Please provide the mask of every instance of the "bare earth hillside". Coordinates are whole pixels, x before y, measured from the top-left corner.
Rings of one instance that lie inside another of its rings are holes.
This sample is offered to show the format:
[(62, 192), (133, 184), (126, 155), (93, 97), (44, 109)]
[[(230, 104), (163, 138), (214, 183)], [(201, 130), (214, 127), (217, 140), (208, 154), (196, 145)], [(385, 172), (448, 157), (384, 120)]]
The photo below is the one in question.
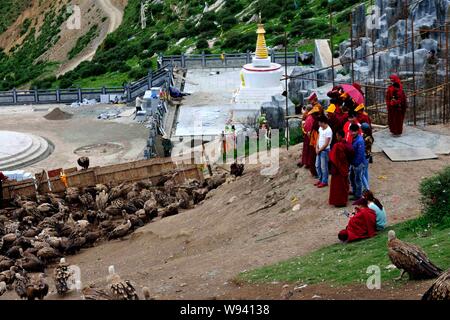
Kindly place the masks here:
[[(343, 210), (328, 206), (328, 189), (319, 190), (312, 185), (314, 181), (307, 170), (296, 168), (300, 145), (280, 152), (281, 168), (277, 175), (271, 178), (261, 175), (258, 167), (248, 168), (244, 176), (213, 191), (203, 203), (194, 209), (150, 224), (137, 231), (127, 239), (106, 243), (84, 251), (79, 255), (68, 258), (68, 262), (81, 267), (83, 284), (94, 282), (100, 285), (105, 283), (108, 265), (113, 264), (122, 276), (135, 282), (141, 286), (148, 286), (156, 299), (260, 298), (278, 298), (283, 284), (239, 287), (232, 280), (240, 272), (307, 253), (324, 246), (338, 242), (337, 233), (346, 223), (346, 219), (339, 213)], [(442, 156), (439, 160), (398, 163), (393, 163), (382, 154), (376, 154), (371, 168), (372, 188), (382, 200), (387, 210), (391, 225), (417, 216), (420, 211), (418, 186), (421, 179), (450, 164), (450, 158)], [(385, 298), (400, 297), (419, 298), (418, 293), (423, 293), (425, 284), (405, 286), (403, 294), (387, 287), (372, 293), (357, 287), (336, 290), (327, 286), (310, 286), (293, 298), (310, 299), (316, 294), (325, 298), (355, 298), (354, 292), (360, 292), (361, 298)], [(270, 208), (256, 211), (267, 204), (274, 204)], [(299, 212), (291, 209), (297, 204), (301, 205)]]
[[(0, 47), (5, 49), (7, 53), (14, 47), (21, 44), (34, 27), (38, 33), (43, 23), (45, 16), (50, 8), (62, 8), (63, 6), (78, 5), (81, 10), (81, 30), (70, 30), (67, 26), (66, 21), (60, 26), (54, 26), (60, 29), (59, 39), (54, 46), (38, 59), (42, 61), (58, 62), (62, 64), (57, 73), (58, 76), (72, 70), (83, 61), (92, 59), (98, 46), (101, 44), (108, 34), (116, 30), (122, 22), (123, 12), (128, 0), (63, 0), (59, 1), (43, 0), (33, 0), (30, 8), (26, 9), (8, 29), (5, 33), (0, 34)], [(71, 61), (67, 61), (69, 51), (75, 46), (78, 39), (87, 33), (93, 25), (98, 25), (99, 29), (98, 35), (92, 40), (86, 48)], [(23, 33), (23, 25), (26, 20), (32, 21), (31, 22), (27, 32)]]

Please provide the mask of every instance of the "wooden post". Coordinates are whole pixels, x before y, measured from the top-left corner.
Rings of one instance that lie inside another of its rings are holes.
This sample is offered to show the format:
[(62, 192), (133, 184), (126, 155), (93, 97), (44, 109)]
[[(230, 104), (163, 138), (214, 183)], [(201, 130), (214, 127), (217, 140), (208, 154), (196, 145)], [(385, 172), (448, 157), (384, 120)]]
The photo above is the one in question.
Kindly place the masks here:
[(274, 63), (275, 61), (275, 57), (274, 50), (272, 47), (270, 50), (271, 62)]
[(206, 66), (206, 60), (205, 53), (206, 52), (202, 51), (202, 67), (205, 68)]
[(247, 64), (251, 62), (251, 55), (249, 50), (247, 50), (246, 58), (246, 62)]
[(80, 87), (78, 87), (78, 102), (81, 103), (82, 103), (82, 91)]
[(298, 65), (299, 61), (299, 53), (297, 49), (295, 51), (295, 61), (294, 65)]
[(60, 90), (58, 87), (56, 90), (56, 100), (57, 102), (61, 102), (61, 95)]
[(106, 88), (104, 85), (102, 88), (102, 94), (105, 95), (106, 93)]
[(226, 68), (227, 65), (227, 57), (226, 53), (223, 53), (223, 56), (224, 58), (223, 62)]

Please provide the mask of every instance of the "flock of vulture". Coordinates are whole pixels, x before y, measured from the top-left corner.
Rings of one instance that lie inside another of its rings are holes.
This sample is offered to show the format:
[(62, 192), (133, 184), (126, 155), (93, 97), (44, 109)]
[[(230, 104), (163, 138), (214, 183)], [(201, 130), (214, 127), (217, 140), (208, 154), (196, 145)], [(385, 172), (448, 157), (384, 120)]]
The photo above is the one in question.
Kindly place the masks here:
[(397, 268), (401, 270), (401, 276), (397, 279), (401, 279), (405, 273), (408, 273), (410, 279), (432, 279), (437, 278), (429, 289), (425, 293), (422, 297), (422, 300), (450, 300), (450, 268), (448, 271), (444, 272), (432, 262), (430, 260), (427, 255), (419, 246), (399, 240), (396, 236), (395, 231), (391, 230), (388, 233), (388, 255), (391, 261)]
[[(62, 295), (68, 291), (67, 283), (71, 276), (64, 257), (75, 254), (83, 248), (94, 246), (100, 242), (124, 237), (158, 217), (163, 218), (178, 214), (180, 209), (188, 209), (204, 200), (209, 191), (218, 187), (226, 181), (226, 174), (209, 177), (202, 183), (192, 180), (178, 186), (175, 182), (175, 176), (165, 176), (155, 185), (148, 181), (141, 181), (133, 183), (125, 183), (115, 186), (98, 185), (82, 189), (69, 187), (64, 194), (53, 194), (37, 195), (33, 200), (17, 196), (11, 203), (11, 207), (0, 210), (0, 296), (9, 290), (14, 290), (21, 299), (43, 299), (47, 294), (49, 289), (44, 276), (46, 268), (60, 261), (55, 270), (54, 278), (57, 292)], [(85, 288), (83, 292), (86, 299), (134, 299), (138, 296), (129, 281), (123, 281), (110, 269), (110, 289)]]

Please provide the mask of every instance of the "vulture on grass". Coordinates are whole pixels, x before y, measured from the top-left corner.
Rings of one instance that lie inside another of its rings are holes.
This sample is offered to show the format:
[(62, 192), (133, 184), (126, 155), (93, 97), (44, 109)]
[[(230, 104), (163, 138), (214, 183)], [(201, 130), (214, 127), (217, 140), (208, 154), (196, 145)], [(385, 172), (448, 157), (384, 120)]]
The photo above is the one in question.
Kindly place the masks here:
[(398, 269), (403, 270), (399, 278), (400, 279), (402, 278), (405, 272), (409, 274), (410, 279), (429, 279), (438, 277), (442, 272), (442, 270), (431, 262), (425, 252), (419, 247), (413, 244), (401, 241), (397, 238), (394, 230), (390, 230), (388, 233), (388, 255), (391, 261)]
[(450, 300), (450, 269), (449, 269), (440, 276), (425, 293), (422, 298), (422, 300)]

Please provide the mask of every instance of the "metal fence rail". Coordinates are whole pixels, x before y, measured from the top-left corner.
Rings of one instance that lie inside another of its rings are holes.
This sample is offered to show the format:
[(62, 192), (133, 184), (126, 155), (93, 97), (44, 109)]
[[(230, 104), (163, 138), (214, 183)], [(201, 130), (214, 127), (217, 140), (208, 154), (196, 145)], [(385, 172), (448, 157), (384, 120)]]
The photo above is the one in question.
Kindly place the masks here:
[(92, 99), (99, 100), (101, 95), (119, 95), (125, 97), (127, 102), (133, 101), (136, 97), (140, 96), (153, 87), (158, 87), (170, 82), (172, 77), (172, 67), (164, 63), (164, 66), (155, 72), (151, 72), (145, 77), (139, 80), (121, 87), (84, 88), (54, 89), (44, 89), (22, 90), (14, 89), (10, 91), (0, 91), (0, 106), (15, 105), (44, 104), (68, 104), (76, 102), (81, 102), (85, 99), (92, 100)]
[[(212, 54), (184, 54), (178, 55), (160, 56), (159, 60), (162, 65), (167, 64), (189, 69), (214, 68), (230, 68), (241, 67), (245, 64), (252, 62), (252, 55), (249, 51), (245, 53), (234, 53)], [(270, 52), (270, 56), (273, 63), (278, 63), (284, 65), (286, 61), (289, 66), (294, 66), (299, 64), (300, 60), (300, 53), (297, 51), (287, 53), (287, 60), (284, 52), (277, 52), (272, 49)]]

